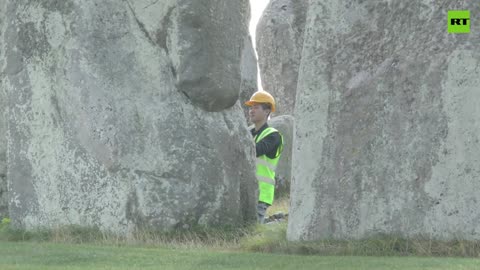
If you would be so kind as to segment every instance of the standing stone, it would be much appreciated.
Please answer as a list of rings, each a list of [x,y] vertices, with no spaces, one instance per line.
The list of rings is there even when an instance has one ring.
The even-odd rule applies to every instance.
[[[256,185],[254,173],[254,147],[238,100],[241,79],[240,64],[244,41],[247,36],[247,1],[202,0],[198,1],[134,1],[94,0],[38,1],[12,0],[8,4],[5,42],[6,62],[4,69],[9,123],[8,154],[9,207],[13,223],[18,227],[31,228],[74,224],[89,226],[124,234],[142,227],[153,227],[159,229],[185,228],[196,225],[210,225],[240,224],[255,221]]]
[[[242,51],[241,70],[242,78],[240,94],[240,101],[243,107],[245,117],[248,123],[249,115],[249,108],[242,104],[249,99],[257,90],[257,61],[250,36],[245,40],[243,52]]]
[[[306,17],[306,12],[308,4],[308,0],[271,0],[269,4],[266,8],[258,24],[256,32],[256,45],[259,61],[259,65],[262,81],[263,88],[274,96],[278,105],[277,110],[273,115],[293,115],[296,97],[298,71],[301,59],[301,54],[303,46],[303,40]]]
[[[248,31],[247,27],[250,16],[248,1],[200,0],[196,1],[186,0],[171,0],[168,2],[176,2],[175,8],[170,8],[165,20],[156,25],[159,29],[148,34],[153,43],[166,44],[173,66],[177,89],[186,95],[196,105],[207,111],[220,111],[233,106],[238,99],[241,81],[241,56]],[[141,16],[145,11],[144,5],[135,3],[134,12]],[[163,0],[161,5],[166,5]],[[151,29],[146,28],[147,33]],[[160,6],[158,2],[153,3]],[[147,3],[152,1],[142,1]],[[169,28],[165,29],[167,24]]]
[[[290,195],[290,194],[292,155],[293,130],[294,124],[294,117],[290,115],[282,115],[280,116],[274,117],[268,121],[269,126],[275,128],[282,134],[283,140],[283,151],[276,170],[275,182],[276,186],[275,194],[276,198]]]
[[[1,71],[4,64],[4,56],[3,41],[4,35],[3,35],[5,23],[5,18],[6,2],[1,0],[0,5],[0,222],[3,218],[8,216],[8,208],[7,185],[7,181],[6,177],[7,171],[7,164],[6,160],[7,156],[6,149],[6,131],[7,133],[5,117],[6,109],[6,99],[3,84],[4,79]]]
[[[291,206],[287,236],[289,240],[346,239],[367,237],[378,234],[390,234],[412,237],[422,235],[440,239],[480,239],[480,180],[480,89],[480,5],[471,1],[346,1],[312,0],[309,8],[297,97]],[[447,10],[470,10],[472,26],[470,34],[448,34],[447,29]]]

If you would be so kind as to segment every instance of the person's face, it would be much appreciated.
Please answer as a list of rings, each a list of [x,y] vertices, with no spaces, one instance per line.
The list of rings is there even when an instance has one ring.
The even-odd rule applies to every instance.
[[[266,119],[268,115],[269,111],[268,109],[266,110],[264,110],[261,104],[255,104],[249,107],[249,114],[251,122],[256,123],[257,123]]]

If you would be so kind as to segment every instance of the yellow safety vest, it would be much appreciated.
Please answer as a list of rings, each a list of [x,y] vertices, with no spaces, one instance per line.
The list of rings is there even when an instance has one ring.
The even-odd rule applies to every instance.
[[[275,183],[275,171],[283,149],[283,138],[280,132],[281,141],[274,159],[272,159],[264,155],[257,157],[256,162],[256,177],[258,181],[259,187],[259,201],[272,205],[274,199]],[[271,127],[267,127],[262,133],[255,136],[255,144],[270,134],[274,132],[278,132],[279,131]]]

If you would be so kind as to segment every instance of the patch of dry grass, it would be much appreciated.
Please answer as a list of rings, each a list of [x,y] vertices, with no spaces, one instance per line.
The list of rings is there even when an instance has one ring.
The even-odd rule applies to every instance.
[[[290,203],[290,198],[288,197],[281,197],[281,198],[274,200],[273,205],[267,208],[267,212],[266,215],[269,216],[270,216],[279,212],[286,213],[284,214],[289,213]]]
[[[195,249],[233,251],[243,251],[272,253],[312,255],[328,255],[385,256],[466,257],[480,258],[480,241],[455,240],[451,241],[440,241],[420,236],[408,239],[391,235],[381,235],[359,240],[327,240],[311,242],[290,242],[286,240],[287,222],[263,225],[257,224],[239,228],[226,227],[222,228],[210,228],[200,227],[187,230],[177,230],[166,232],[151,230],[142,230],[125,237],[103,232],[96,228],[87,228],[76,226],[59,227],[53,230],[24,231],[11,228],[9,222],[2,222],[0,226],[0,241],[29,241],[74,244],[90,244],[124,246],[157,247],[166,247],[176,249]],[[276,201],[268,210],[268,216],[279,212],[288,213],[289,207],[289,198],[284,198]]]

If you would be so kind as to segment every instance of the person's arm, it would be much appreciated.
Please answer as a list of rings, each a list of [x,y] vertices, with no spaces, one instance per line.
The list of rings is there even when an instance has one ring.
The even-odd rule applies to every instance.
[[[280,136],[278,132],[275,132],[268,135],[259,142],[256,143],[256,156],[258,157],[263,155],[267,155],[270,158],[274,158],[276,154],[277,148],[280,146],[281,140]]]

